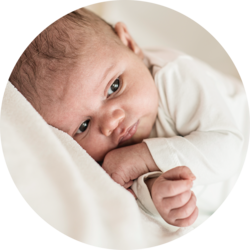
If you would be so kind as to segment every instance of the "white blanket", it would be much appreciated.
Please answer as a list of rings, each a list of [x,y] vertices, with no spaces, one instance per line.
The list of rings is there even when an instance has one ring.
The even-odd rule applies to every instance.
[[[24,97],[8,82],[2,104],[1,127],[3,150],[10,173],[17,187],[30,206],[48,223],[63,233],[79,241],[96,246],[107,248],[126,249],[144,248],[159,245],[177,238],[190,231],[193,227],[179,229],[151,217],[140,209],[134,197],[122,187],[115,183],[97,163],[67,134],[49,126]]]

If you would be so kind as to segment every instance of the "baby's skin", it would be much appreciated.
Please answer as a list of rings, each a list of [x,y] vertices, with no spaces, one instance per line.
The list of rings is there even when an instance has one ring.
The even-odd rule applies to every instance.
[[[148,187],[155,206],[159,213],[166,222],[172,225],[180,227],[187,227],[194,223],[198,216],[198,209],[196,205],[196,198],[194,194],[191,190],[193,182],[196,178],[189,168],[185,166],[180,166],[167,171],[158,177],[146,180],[146,184]],[[137,144],[115,149],[109,152],[105,157],[102,166],[104,170],[108,173],[113,180],[128,190],[136,197],[134,193],[130,188],[133,183],[133,180],[146,173],[154,171],[159,171],[159,169],[155,163],[148,149],[146,144],[142,142]]]
[[[141,143],[144,139],[148,138],[157,117],[158,105],[158,92],[153,77],[144,62],[143,52],[133,39],[123,23],[116,23],[115,28],[118,40],[114,42],[101,42],[87,51],[74,68],[70,78],[71,84],[60,84],[63,93],[60,102],[54,102],[44,107],[43,118],[51,125],[69,134],[97,162],[103,161],[103,169],[110,175],[113,180],[132,192],[130,188],[134,180],[145,173],[159,170],[154,161],[145,143]],[[156,179],[147,180],[147,184],[156,208],[165,221],[172,225],[183,227],[191,225],[197,217],[198,213],[195,196],[190,190],[192,183],[195,178],[189,169],[184,167],[171,170]]]

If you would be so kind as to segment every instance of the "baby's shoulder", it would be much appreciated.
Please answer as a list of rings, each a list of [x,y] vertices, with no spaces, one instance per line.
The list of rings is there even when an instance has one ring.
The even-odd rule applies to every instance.
[[[172,49],[165,49],[167,48],[162,49],[150,48],[152,49],[147,49],[143,50],[144,56],[144,61],[146,65],[150,70],[153,76],[161,69],[168,64],[174,61],[181,56],[186,54],[179,51]]]
[[[153,65],[161,67],[163,67],[170,62],[174,61],[175,60],[179,57],[186,54],[183,53],[183,52],[172,49],[168,48],[170,49],[163,48],[165,49],[159,48],[150,48],[152,49],[147,49],[143,50],[144,55],[147,60]]]

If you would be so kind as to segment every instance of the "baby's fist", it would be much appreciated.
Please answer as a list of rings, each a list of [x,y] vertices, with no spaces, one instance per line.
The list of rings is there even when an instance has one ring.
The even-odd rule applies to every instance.
[[[156,179],[152,185],[151,192],[152,199],[158,211],[165,221],[170,224],[176,226],[181,227],[185,227],[189,226],[194,223],[198,216],[198,209],[196,205],[196,198],[194,194],[191,190],[193,182],[196,178],[188,167],[183,166],[181,167],[177,167],[166,172]]]
[[[113,180],[127,189],[133,184],[133,180],[137,179],[140,176],[147,172],[152,171],[159,170],[155,164],[149,151],[145,143],[140,143],[133,145],[115,149],[109,152],[105,157],[103,162],[102,167],[110,176]]]

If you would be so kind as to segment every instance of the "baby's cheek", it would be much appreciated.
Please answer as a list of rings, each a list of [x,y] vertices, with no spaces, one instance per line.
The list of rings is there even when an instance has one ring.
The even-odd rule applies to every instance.
[[[147,139],[149,136],[152,129],[153,125],[155,121],[153,119],[147,120],[145,118],[145,120],[141,122],[141,126],[138,129],[136,134],[135,135],[137,140],[141,140],[142,141],[143,139]]]
[[[151,132],[148,132],[141,128],[138,128],[136,132],[133,136],[132,138],[127,141],[124,142],[126,143],[122,146],[127,146],[139,143],[140,143],[144,140],[143,139],[149,138],[148,137],[150,133]]]
[[[138,128],[138,129],[134,135],[131,139],[131,144],[141,143],[143,140],[144,139],[148,138],[149,134],[150,133],[148,133],[144,130],[143,132],[143,130]]]
[[[136,142],[134,143],[139,143],[140,142],[144,139],[146,139],[145,136],[146,136],[144,131],[144,134],[143,131],[140,129],[138,129],[136,134],[134,135],[133,140]]]
[[[88,139],[85,139],[81,140],[76,140],[81,147],[96,161],[99,162],[103,160],[105,156],[109,151],[113,149],[110,145],[99,140],[98,142],[95,140]]]

